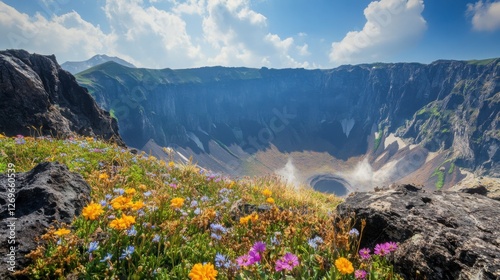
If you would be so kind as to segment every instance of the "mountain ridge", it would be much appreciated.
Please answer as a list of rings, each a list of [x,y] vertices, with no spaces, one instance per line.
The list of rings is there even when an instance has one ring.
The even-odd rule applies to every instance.
[[[286,69],[209,67],[177,70],[131,69],[111,64],[102,65],[75,76],[80,84],[87,87],[101,106],[114,113],[118,120],[125,141],[132,147],[159,150],[148,144],[152,138],[157,146],[174,146],[183,150],[183,156],[207,163],[216,170],[244,175],[252,168],[255,174],[274,171],[287,163],[286,159],[270,164],[278,157],[296,152],[316,152],[329,154],[335,163],[329,172],[344,172],[347,163],[352,170],[361,166],[366,156],[371,172],[381,172],[393,165],[388,177],[380,182],[410,178],[427,186],[448,187],[467,176],[454,171],[453,165],[478,174],[499,176],[500,140],[500,113],[499,58],[477,61],[440,60],[430,64],[404,63],[346,65],[331,69]],[[249,165],[246,159],[260,157],[259,163]],[[425,170],[425,174],[410,176],[414,169]],[[265,154],[274,149],[278,152],[272,159]],[[441,172],[443,168],[451,170],[449,176]],[[304,165],[310,164],[311,158],[299,164]],[[304,182],[312,180],[307,174]]]
[[[61,64],[61,67],[65,70],[73,74],[75,74],[84,71],[97,65],[111,61],[130,68],[135,68],[134,65],[118,57],[111,57],[104,54],[97,54],[87,60],[83,61],[67,61]]]

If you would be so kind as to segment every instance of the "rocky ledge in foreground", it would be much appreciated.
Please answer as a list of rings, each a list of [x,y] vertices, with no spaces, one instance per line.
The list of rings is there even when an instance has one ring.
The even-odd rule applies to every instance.
[[[399,248],[396,252],[394,258],[396,271],[400,273],[407,279],[500,279],[500,202],[479,194],[475,194],[456,192],[427,192],[411,185],[402,185],[390,190],[365,193],[352,193],[338,208],[340,214],[354,211],[358,219],[366,219],[366,227],[363,233],[362,246],[372,246],[377,243],[392,241],[400,242]],[[368,240],[374,243],[367,244]]]
[[[86,89],[78,85],[74,77],[68,72],[62,69],[56,60],[55,56],[46,56],[35,54],[31,54],[23,50],[0,51],[0,116],[0,133],[4,133],[9,136],[14,136],[18,134],[25,135],[40,133],[63,137],[72,136],[76,134],[86,136],[96,136],[107,140],[111,139],[120,144],[124,144],[118,133],[118,126],[116,120],[110,117],[109,113],[100,109]]]
[[[8,279],[9,271],[6,257],[9,253],[10,246],[16,246],[15,257],[15,270],[19,271],[29,263],[24,255],[37,247],[35,239],[45,233],[48,227],[54,222],[58,222],[70,224],[75,216],[80,214],[81,210],[90,201],[90,187],[79,174],[70,172],[66,165],[55,163],[41,163],[29,172],[23,173],[15,173],[16,195],[15,208],[13,220],[8,210],[8,194],[7,190],[9,175],[5,174],[0,174],[0,219],[3,223],[0,229],[0,256],[2,256],[0,279]],[[15,244],[10,244],[7,237],[15,235]],[[10,229],[7,225],[13,221],[15,222]],[[15,229],[15,234],[10,232]]]

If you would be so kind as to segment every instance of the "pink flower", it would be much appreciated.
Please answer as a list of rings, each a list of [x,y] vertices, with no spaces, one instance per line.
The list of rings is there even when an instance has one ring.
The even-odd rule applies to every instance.
[[[371,255],[370,257],[370,249],[366,248],[364,248],[359,251],[359,255],[361,258],[362,259],[367,260],[365,259],[370,259]]]
[[[356,279],[366,279],[367,273],[365,270],[356,270],[354,274]]]
[[[276,271],[287,270],[293,270],[293,268],[299,265],[299,261],[297,256],[291,253],[286,253],[282,258],[277,260],[276,262],[275,269]]]
[[[391,252],[393,252],[397,250],[398,248],[398,246],[396,242],[386,242],[388,243],[384,243],[386,244],[386,248]]]
[[[383,243],[385,244],[377,244],[375,247],[374,252],[375,254],[380,256],[384,256],[390,253],[389,249],[388,248],[387,243]]]

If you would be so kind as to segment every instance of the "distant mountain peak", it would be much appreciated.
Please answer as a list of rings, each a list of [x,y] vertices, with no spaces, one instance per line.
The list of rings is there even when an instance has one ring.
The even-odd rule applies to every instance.
[[[97,54],[87,60],[83,61],[67,61],[60,65],[65,70],[73,74],[75,74],[86,70],[92,67],[111,61],[130,68],[136,68],[134,65],[118,57],[111,57],[107,55],[103,54]]]

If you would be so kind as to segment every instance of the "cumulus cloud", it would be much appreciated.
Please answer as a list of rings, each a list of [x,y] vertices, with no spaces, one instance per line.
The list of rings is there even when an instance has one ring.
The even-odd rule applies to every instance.
[[[31,17],[18,11],[2,2],[0,2],[0,34],[5,34],[5,36],[0,42],[0,49],[17,48],[21,48],[40,53],[47,54],[57,54],[59,58],[63,57],[69,59],[83,57],[89,57],[98,53],[107,52],[113,44],[114,37],[103,33],[101,29],[82,19],[78,13],[72,12],[59,16],[53,16],[49,21],[39,13]]]
[[[382,0],[371,2],[364,11],[366,22],[362,30],[348,32],[344,38],[339,42],[332,43],[331,50],[329,56],[331,62],[337,65],[347,63],[355,63],[379,61],[392,54],[396,51],[400,50],[416,41],[426,30],[426,22],[422,15],[424,8],[423,0]]]
[[[472,21],[473,29],[479,31],[491,31],[495,30],[500,29],[500,1],[488,2],[479,1],[474,4],[468,4],[467,9],[467,14],[471,15]]]
[[[23,48],[29,51],[47,54],[55,53],[61,63],[68,60],[84,60],[98,53],[118,56],[140,67],[157,68],[182,68],[212,65],[258,67],[264,66],[280,68],[285,67],[308,67],[309,63],[303,60],[308,54],[308,44],[297,45],[293,37],[281,37],[277,34],[270,32],[266,17],[250,8],[250,0],[152,0],[105,0],[102,10],[105,14],[110,31],[104,32],[99,25],[86,21],[75,11],[60,15],[56,11],[38,13],[32,16],[21,13],[14,8],[0,1],[0,34],[8,34],[0,43],[0,48]]]

